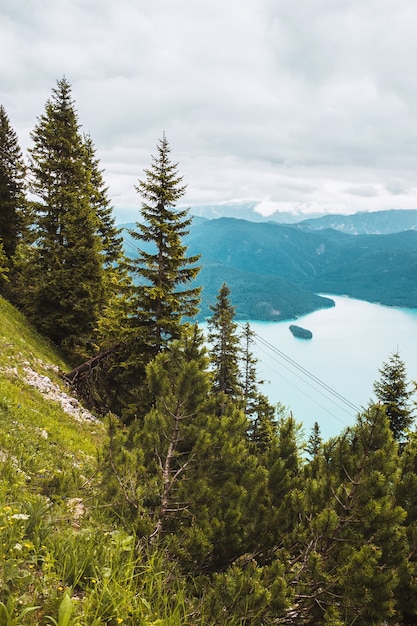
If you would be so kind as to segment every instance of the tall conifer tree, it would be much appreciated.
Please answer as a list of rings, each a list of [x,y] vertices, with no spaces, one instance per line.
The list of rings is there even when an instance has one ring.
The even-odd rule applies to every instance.
[[[389,420],[390,427],[396,441],[403,441],[406,429],[410,427],[414,419],[413,411],[409,401],[413,393],[408,382],[405,363],[401,360],[398,350],[391,355],[388,362],[384,363],[379,372],[381,376],[380,380],[374,383],[374,390],[378,399],[384,407]]]
[[[208,319],[208,339],[211,345],[210,352],[214,375],[213,385],[214,391],[222,393],[234,399],[243,399],[243,390],[240,377],[239,363],[241,354],[239,336],[236,322],[234,321],[235,309],[230,300],[230,289],[225,282],[219,291],[215,305],[210,307],[213,312],[212,317]]]
[[[96,323],[104,294],[103,256],[103,243],[99,234],[100,222],[96,207],[91,206],[94,194],[92,158],[86,158],[87,151],[80,132],[80,126],[71,93],[71,86],[64,77],[59,80],[51,98],[46,103],[45,110],[32,134],[33,146],[30,150],[31,162],[31,191],[38,198],[35,204],[36,216],[36,241],[32,271],[33,286],[30,291],[26,309],[38,327],[54,341],[70,350],[74,344],[82,343],[88,339]]]
[[[9,263],[15,253],[25,220],[25,166],[16,133],[12,127],[4,107],[0,104],[0,239],[3,244],[4,253]]]
[[[122,254],[123,246],[123,239],[121,235],[121,230],[116,227],[113,209],[108,194],[108,188],[105,183],[103,175],[103,170],[100,169],[100,162],[96,155],[96,150],[92,139],[90,135],[84,135],[85,163],[89,180],[90,205],[96,216],[98,222],[97,227],[101,239],[102,253],[104,257],[105,266],[109,267],[116,262],[119,262]]]
[[[188,234],[192,218],[188,216],[188,211],[176,208],[177,202],[185,195],[186,186],[182,184],[183,177],[178,174],[178,165],[170,161],[170,147],[164,134],[157,147],[157,156],[152,157],[152,163],[149,169],[145,169],[145,178],[139,181],[136,189],[143,199],[141,211],[142,222],[136,222],[137,230],[131,230],[131,236],[139,242],[139,257],[132,261],[131,267],[140,284],[136,287],[136,312],[134,322],[140,328],[146,328],[146,339],[150,353],[156,354],[170,339],[179,337],[184,317],[193,318],[198,312],[201,288],[190,285],[197,275],[200,268],[196,265],[200,256],[187,256],[187,248],[183,242],[183,237]]]

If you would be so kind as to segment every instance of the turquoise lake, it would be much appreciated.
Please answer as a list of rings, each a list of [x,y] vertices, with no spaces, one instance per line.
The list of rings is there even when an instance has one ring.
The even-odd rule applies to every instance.
[[[333,308],[317,311],[292,321],[276,322],[250,322],[251,329],[257,334],[253,350],[258,359],[259,377],[265,380],[263,390],[273,403],[280,402],[290,410],[297,421],[302,422],[307,437],[315,421],[319,423],[323,439],[337,435],[346,427],[354,423],[357,413],[374,398],[373,383],[380,378],[379,369],[392,353],[398,350],[401,358],[406,363],[408,380],[417,380],[417,309],[405,309],[382,306],[344,297],[330,295],[337,305]],[[311,340],[296,339],[288,328],[293,323],[308,329],[314,334]]]

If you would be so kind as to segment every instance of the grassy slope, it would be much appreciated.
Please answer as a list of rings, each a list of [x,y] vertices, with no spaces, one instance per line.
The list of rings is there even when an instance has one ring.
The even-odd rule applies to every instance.
[[[97,447],[101,445],[104,429],[100,423],[82,422],[65,412],[58,402],[52,401],[37,389],[26,382],[27,368],[49,378],[65,390],[57,371],[70,369],[50,344],[37,334],[21,314],[5,300],[0,300],[0,448],[3,455],[11,454],[22,471],[27,476],[32,490],[37,489],[50,491],[55,483],[59,482],[59,476],[73,466],[79,468],[93,465]]]
[[[108,513],[112,503],[103,501],[97,457],[106,436],[104,424],[97,421],[80,421],[63,410],[60,404],[43,394],[26,380],[28,368],[43,376],[47,376],[65,391],[58,372],[69,369],[62,357],[45,341],[9,303],[0,298],[0,625],[54,626],[94,626],[123,624],[134,626],[157,624],[172,626],[188,624],[183,582],[174,578],[170,569],[165,573],[164,555],[157,552],[145,555],[135,544],[134,537],[122,527],[115,527],[115,516]]]

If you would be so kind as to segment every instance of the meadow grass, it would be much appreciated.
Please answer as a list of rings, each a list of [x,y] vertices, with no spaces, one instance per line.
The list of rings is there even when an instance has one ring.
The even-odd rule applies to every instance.
[[[109,504],[102,499],[99,460],[106,436],[105,425],[99,420],[92,421],[67,413],[60,404],[28,381],[28,370],[47,377],[65,393],[71,392],[64,384],[61,373],[70,369],[60,353],[34,330],[24,317],[9,303],[0,298],[0,626],[35,625],[73,626],[130,625],[134,626],[181,625],[189,624],[184,581],[157,549],[139,548],[136,538],[126,529],[115,527],[114,517],[105,515]]]

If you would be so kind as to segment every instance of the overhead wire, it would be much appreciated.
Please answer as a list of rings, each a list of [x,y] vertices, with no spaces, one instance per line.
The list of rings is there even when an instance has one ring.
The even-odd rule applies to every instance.
[[[299,386],[292,380],[276,369],[272,366],[259,359],[268,370],[275,373],[280,378],[307,398],[330,416],[338,421],[345,426],[349,425],[336,414],[327,406],[317,400],[312,394],[307,392],[306,389]],[[270,359],[271,358],[277,363],[289,372],[290,376],[298,378],[302,382],[304,386],[307,385],[315,392],[319,394],[328,402],[330,402],[341,411],[348,414],[351,419],[352,417],[351,408],[344,406],[337,401],[337,398],[329,396],[322,390],[314,386],[310,381],[303,379],[301,375],[289,369],[260,346],[258,345],[258,350],[264,354]],[[355,408],[355,414],[360,410]]]
[[[362,410],[356,405],[305,368],[257,333],[251,329],[258,349],[290,373],[292,377],[296,377],[311,388],[317,393],[321,394],[326,400],[331,402],[341,410],[353,417],[352,410],[355,415]],[[324,406],[309,394],[305,389],[301,389],[293,382],[287,378],[268,364],[268,369],[275,372],[281,378],[332,416],[346,426],[345,422]],[[242,327],[242,324],[237,324]]]
[[[257,333],[251,329],[258,348],[266,354],[282,367],[316,392],[320,393],[326,400],[331,402],[340,409],[346,412],[347,410],[352,411],[356,414],[362,410],[356,405],[305,368]],[[345,422],[337,416],[303,389],[297,386],[290,380],[275,370],[269,365],[267,365],[268,369],[273,371],[289,384],[322,409],[346,426]],[[123,243],[131,250],[137,253],[139,249],[133,242],[125,238]],[[238,326],[243,328],[243,324],[238,322]],[[290,367],[294,370],[293,372]]]

